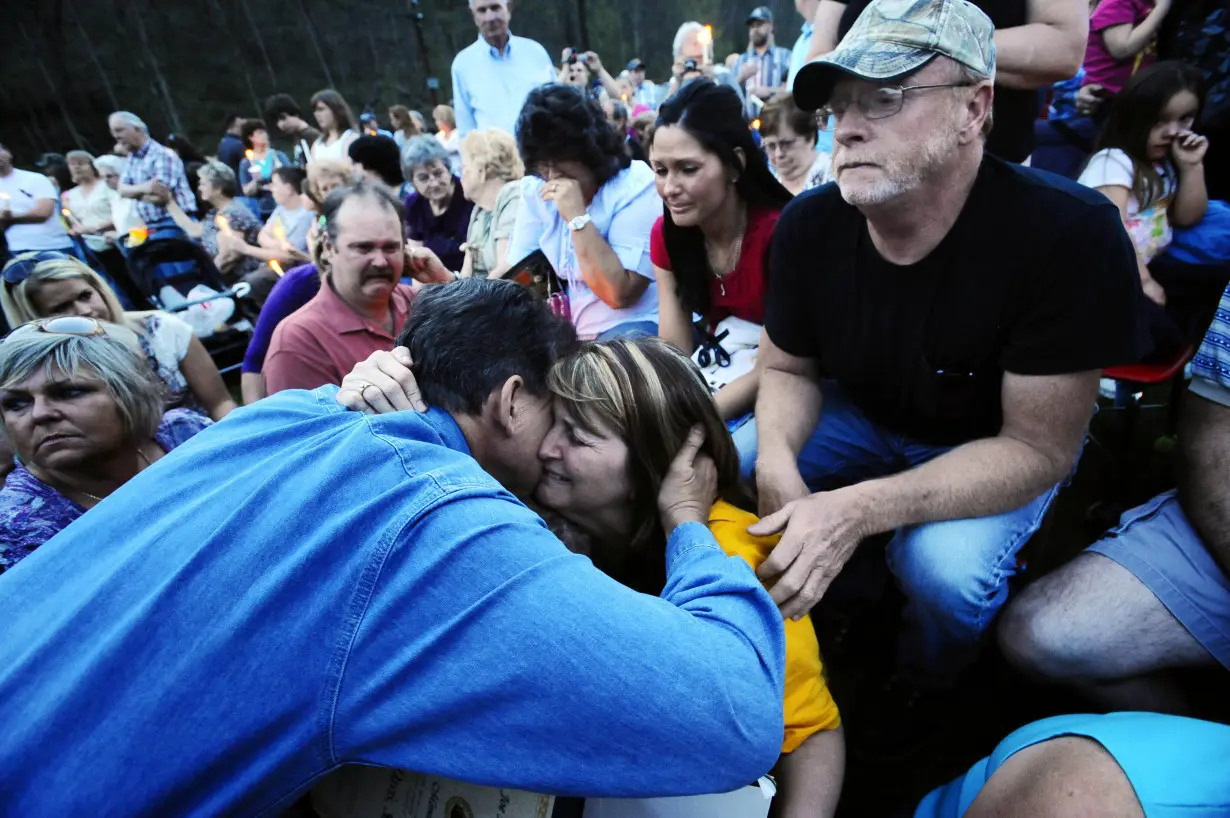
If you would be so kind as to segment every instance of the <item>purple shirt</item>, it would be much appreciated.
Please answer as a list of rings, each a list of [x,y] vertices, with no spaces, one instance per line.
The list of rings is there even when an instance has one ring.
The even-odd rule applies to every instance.
[[[261,309],[241,367],[243,373],[261,373],[274,330],[281,321],[313,299],[320,287],[320,276],[313,263],[290,269],[274,286]]]
[[[0,491],[0,575],[8,570],[87,511],[54,488],[43,482],[18,463]],[[165,414],[153,439],[168,453],[212,423],[207,417],[185,409],[174,409]]]
[[[464,198],[460,181],[454,176],[454,194],[447,210],[438,217],[433,214],[429,201],[416,192],[410,193],[404,201],[404,215],[408,238],[418,241],[437,255],[446,268],[452,271],[460,271],[464,261],[464,253],[460,247],[466,240],[473,204]]]

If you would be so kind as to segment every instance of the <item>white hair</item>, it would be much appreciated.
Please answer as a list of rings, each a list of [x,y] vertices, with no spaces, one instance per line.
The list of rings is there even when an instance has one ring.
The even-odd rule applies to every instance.
[[[109,121],[113,119],[119,119],[126,124],[148,133],[148,128],[142,119],[133,113],[126,111],[118,111],[112,113],[109,118]]]
[[[94,164],[97,169],[107,169],[122,175],[126,161],[126,159],[110,154],[94,158]]]
[[[689,37],[704,29],[703,25],[695,21],[691,21],[683,23],[678,29],[673,42],[673,55],[676,59],[681,55],[684,44]]]

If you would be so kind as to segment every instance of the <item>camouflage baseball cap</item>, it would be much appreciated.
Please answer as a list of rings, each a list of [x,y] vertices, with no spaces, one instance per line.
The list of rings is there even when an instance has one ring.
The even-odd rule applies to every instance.
[[[994,25],[984,12],[967,0],[872,0],[835,50],[807,64],[798,72],[792,88],[796,104],[803,110],[815,110],[826,104],[832,89],[842,72],[873,81],[892,80],[918,70],[939,53],[993,78],[995,69]]]

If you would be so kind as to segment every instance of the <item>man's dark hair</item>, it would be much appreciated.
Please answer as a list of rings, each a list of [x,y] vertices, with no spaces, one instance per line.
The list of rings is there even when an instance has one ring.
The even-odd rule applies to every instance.
[[[578,88],[560,84],[546,84],[533,89],[528,96],[516,124],[516,137],[520,153],[528,172],[541,176],[543,163],[575,160],[592,172],[599,187],[630,165],[631,159],[623,149],[623,139],[608,122],[599,103]]]
[[[454,413],[477,415],[490,394],[514,375],[520,375],[531,395],[548,395],[547,376],[555,362],[578,348],[574,325],[552,313],[546,303],[521,284],[506,280],[471,278],[424,288],[416,298],[411,315],[396,343],[410,348],[413,371],[426,403]]]
[[[302,111],[292,96],[284,93],[278,93],[267,98],[264,104],[264,120],[276,126],[281,117],[287,115],[302,118]]]
[[[306,171],[296,166],[282,166],[274,169],[271,175],[279,178],[283,183],[291,185],[297,193],[302,193],[304,184],[306,177]]]
[[[325,233],[331,245],[336,246],[338,231],[338,215],[344,203],[352,198],[369,198],[385,205],[396,214],[400,223],[404,223],[404,212],[402,204],[393,191],[381,183],[362,179],[353,185],[338,188],[331,192],[321,207],[321,215],[325,220]]]
[[[393,139],[382,135],[363,135],[352,141],[348,149],[349,158],[357,164],[381,177],[385,184],[396,190],[401,186],[403,180],[401,161],[401,150]]]
[[[231,113],[226,116],[224,127],[224,131],[229,131],[234,126],[236,121],[243,119],[242,115],[237,113]]]

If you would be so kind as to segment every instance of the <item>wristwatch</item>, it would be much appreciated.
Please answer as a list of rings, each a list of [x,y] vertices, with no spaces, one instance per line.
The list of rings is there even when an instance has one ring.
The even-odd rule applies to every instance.
[[[592,223],[592,219],[588,212],[567,222],[570,231],[575,232],[582,230],[588,225]]]

